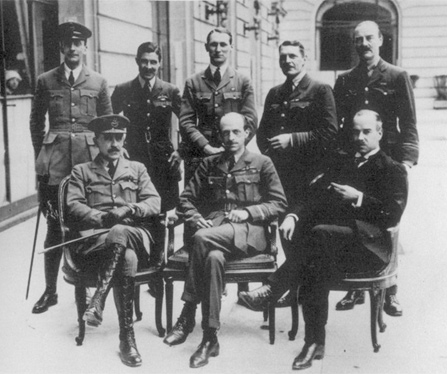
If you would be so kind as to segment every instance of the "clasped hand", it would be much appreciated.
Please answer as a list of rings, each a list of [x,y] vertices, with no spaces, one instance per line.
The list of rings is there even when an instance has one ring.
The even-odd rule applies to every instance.
[[[361,192],[356,189],[352,187],[347,185],[343,185],[332,182],[330,186],[330,187],[342,200],[351,202],[357,200],[361,194]]]
[[[122,222],[127,218],[131,216],[132,210],[129,206],[123,206],[121,207],[115,208],[109,211],[103,218],[103,226],[106,227],[112,227],[117,224]]]
[[[269,143],[270,141],[270,146],[274,149],[285,149],[289,147],[290,143],[290,134],[281,134],[279,135],[278,135],[268,139]]]

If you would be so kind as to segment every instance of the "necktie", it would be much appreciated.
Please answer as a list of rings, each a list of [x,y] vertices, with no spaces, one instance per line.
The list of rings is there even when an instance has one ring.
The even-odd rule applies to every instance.
[[[233,168],[235,164],[235,160],[234,157],[230,157],[228,161],[228,171],[231,171]]]
[[[113,162],[114,161],[109,161],[108,166],[108,172],[111,178],[113,178],[116,168]]]
[[[144,84],[144,89],[146,93],[146,94],[150,94],[151,90],[151,86],[149,81],[146,81],[145,86]]]
[[[220,84],[221,78],[220,68],[218,67],[215,72],[214,77],[214,82],[216,85],[217,87]]]
[[[72,69],[70,72],[69,78],[69,82],[71,86],[73,86],[75,81]]]
[[[285,84],[285,96],[287,97],[291,95],[293,93],[294,89],[294,85],[292,80],[287,80]]]

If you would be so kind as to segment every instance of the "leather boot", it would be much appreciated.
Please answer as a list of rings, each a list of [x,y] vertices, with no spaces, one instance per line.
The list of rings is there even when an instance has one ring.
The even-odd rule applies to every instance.
[[[166,344],[170,346],[175,345],[181,344],[186,341],[187,336],[192,332],[195,326],[195,317],[196,309],[197,305],[193,303],[189,302],[185,302],[184,306],[182,310],[181,314],[176,323],[163,341]]]
[[[44,266],[45,274],[46,288],[44,292],[40,298],[35,304],[32,309],[32,313],[37,314],[42,313],[47,311],[49,307],[57,304],[58,300],[58,296],[56,292],[57,286],[57,280],[62,252],[63,251],[58,250],[46,253],[44,259]],[[49,247],[50,245],[45,246]]]
[[[136,345],[133,324],[133,307],[135,287],[135,277],[123,276],[120,282],[120,284],[114,287],[114,297],[119,319],[120,334],[119,335],[120,343],[119,347],[121,360],[125,365],[133,367],[141,366],[142,360]]]
[[[203,338],[196,352],[191,356],[190,361],[190,368],[197,368],[205,366],[208,362],[209,357],[217,357],[220,352],[220,348],[219,343],[217,337],[217,329],[208,327],[204,330],[203,334]]]
[[[113,281],[116,271],[120,264],[125,251],[125,247],[116,243],[111,245],[112,256],[104,262],[99,273],[97,288],[86,311],[85,312],[83,318],[90,326],[98,327],[103,321],[102,315],[104,308],[106,299],[109,292],[113,285]]]

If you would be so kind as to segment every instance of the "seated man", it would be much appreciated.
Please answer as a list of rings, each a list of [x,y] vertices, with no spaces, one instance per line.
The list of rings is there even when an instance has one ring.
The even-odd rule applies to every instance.
[[[378,114],[370,110],[361,110],[355,115],[351,131],[356,154],[340,154],[330,159],[323,172],[310,183],[307,201],[293,208],[280,227],[283,237],[295,243],[293,256],[287,260],[270,278],[268,284],[250,292],[241,292],[240,296],[250,309],[257,310],[265,301],[275,301],[289,288],[292,282],[298,282],[301,286],[302,307],[305,324],[305,344],[301,352],[293,361],[293,369],[299,370],[310,367],[313,359],[322,359],[324,355],[325,331],[328,315],[328,289],[326,285],[328,280],[336,279],[346,273],[381,270],[389,262],[390,248],[383,239],[387,229],[398,224],[405,207],[407,198],[407,175],[404,167],[393,160],[380,150],[379,142],[382,136],[382,123]]]
[[[256,255],[265,250],[267,246],[265,223],[285,212],[287,205],[282,186],[272,162],[269,157],[249,152],[245,147],[245,143],[250,133],[245,118],[240,114],[232,112],[222,117],[220,123],[220,131],[226,152],[205,158],[189,182],[181,196],[177,211],[196,231],[192,239],[189,264],[182,299],[185,303],[179,319],[164,341],[168,345],[182,344],[194,327],[196,305],[202,302],[202,318],[203,338],[198,350],[190,358],[190,367],[195,368],[207,365],[209,357],[216,357],[219,353],[219,344],[217,338],[217,331],[220,326],[219,316],[221,307],[221,298],[225,283],[224,270],[226,259],[233,257],[248,257]]]
[[[122,362],[129,366],[140,366],[142,361],[135,342],[132,317],[135,279],[138,261],[145,249],[149,254],[150,233],[144,223],[148,218],[159,215],[161,200],[143,164],[125,159],[121,153],[129,120],[125,117],[118,115],[106,115],[93,119],[87,127],[96,134],[94,140],[99,149],[99,154],[93,161],[78,165],[73,168],[67,194],[68,222],[69,226],[77,231],[90,229],[111,228],[108,232],[97,238],[90,246],[85,244],[80,248],[82,264],[90,269],[99,269],[97,289],[83,317],[89,325],[96,326],[101,324],[103,310],[108,292],[114,286],[114,295],[119,317],[120,333],[120,349]]]

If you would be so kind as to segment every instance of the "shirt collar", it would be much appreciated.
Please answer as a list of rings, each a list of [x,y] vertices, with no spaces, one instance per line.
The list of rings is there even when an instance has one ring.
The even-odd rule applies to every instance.
[[[229,64],[227,63],[222,64],[224,65],[219,66],[220,71],[221,75],[221,77],[223,77],[227,69]],[[210,64],[209,66],[211,71],[211,75],[212,73],[213,77],[216,70],[218,67],[214,65]]]
[[[146,82],[146,80],[141,77],[142,76],[138,75],[138,79],[142,88],[145,86]],[[154,76],[153,78],[149,80],[150,86],[152,90],[155,84],[156,77]]]
[[[302,79],[306,73],[307,72],[303,69],[300,73],[293,78],[292,81],[294,88],[296,88],[299,84]]]
[[[73,71],[73,76],[75,81],[77,80],[82,70],[83,64],[80,64],[79,66],[72,70],[67,66],[65,62],[64,63],[64,67],[65,75],[68,81],[70,74],[70,72]]]
[[[376,154],[380,151],[380,148],[375,148],[377,149],[372,150],[366,154],[362,156],[358,151],[355,155],[356,159],[358,157],[362,157],[366,160],[367,160],[371,157]]]

